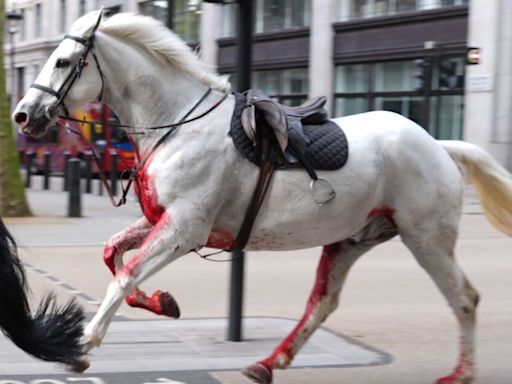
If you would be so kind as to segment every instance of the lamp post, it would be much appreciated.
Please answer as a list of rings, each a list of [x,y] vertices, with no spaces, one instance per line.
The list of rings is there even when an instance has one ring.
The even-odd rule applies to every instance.
[[[13,10],[6,12],[6,17],[8,21],[8,25],[7,30],[9,38],[10,52],[10,61],[11,83],[11,111],[16,104],[16,90],[15,61],[15,57],[14,36],[18,31],[18,25],[19,21],[23,19],[23,15]]]
[[[238,86],[239,91],[243,92],[251,87],[251,77],[253,14],[254,5],[252,0],[202,0],[205,2],[223,4],[238,3],[238,18],[239,22],[238,26],[237,59],[238,64],[237,68]],[[233,253],[233,260],[231,266],[230,297],[229,311],[228,338],[229,341],[242,341],[243,296],[245,265],[245,253],[242,251],[237,251]]]

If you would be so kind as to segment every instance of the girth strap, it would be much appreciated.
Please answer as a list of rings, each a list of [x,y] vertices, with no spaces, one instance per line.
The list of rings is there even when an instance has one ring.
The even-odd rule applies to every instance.
[[[258,180],[249,205],[247,209],[241,226],[232,248],[225,251],[234,252],[242,251],[246,246],[249,240],[255,220],[258,214],[267,192],[274,172],[276,159],[278,154],[277,145],[271,142],[276,139],[272,137],[269,127],[265,125],[256,127],[261,131],[258,137],[259,145],[261,149],[261,164],[260,164]]]

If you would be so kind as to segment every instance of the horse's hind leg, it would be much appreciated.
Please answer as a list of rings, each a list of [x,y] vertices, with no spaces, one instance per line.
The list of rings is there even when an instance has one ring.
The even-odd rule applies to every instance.
[[[104,261],[114,276],[123,268],[123,255],[128,251],[140,247],[144,240],[151,231],[152,225],[143,217],[110,238],[105,247],[103,257]],[[180,313],[178,305],[170,293],[157,290],[150,298],[141,289],[137,288],[132,293],[127,296],[125,300],[128,305],[148,310],[159,315],[163,315],[178,319]]]
[[[377,218],[354,237],[341,242],[325,246],[318,266],[315,284],[308,300],[305,312],[302,318],[291,333],[287,337],[274,351],[269,357],[244,369],[243,374],[259,384],[270,384],[272,380],[272,370],[276,368],[283,369],[289,365],[298,351],[317,328],[338,305],[340,291],[350,268],[359,257],[374,246],[393,237],[397,233],[394,225],[384,218]]]
[[[474,330],[476,319],[476,309],[478,302],[478,294],[463,273],[455,259],[453,251],[457,234],[456,226],[444,227],[440,224],[433,232],[431,228],[416,228],[421,235],[409,235],[401,233],[403,241],[413,253],[420,264],[429,274],[445,297],[456,316],[460,327],[460,336],[461,350],[458,364],[453,373],[438,380],[436,384],[467,384],[472,382],[474,377]],[[430,232],[436,234],[425,239],[425,234]]]

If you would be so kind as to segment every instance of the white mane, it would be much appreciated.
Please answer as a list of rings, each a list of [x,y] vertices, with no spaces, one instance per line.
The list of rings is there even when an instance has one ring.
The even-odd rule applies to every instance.
[[[114,15],[100,24],[98,30],[106,34],[126,40],[133,43],[149,52],[156,59],[165,64],[170,64],[203,82],[214,89],[222,91],[229,90],[230,86],[227,77],[216,75],[203,63],[199,59],[185,42],[161,23],[154,18],[126,13],[121,13]]]

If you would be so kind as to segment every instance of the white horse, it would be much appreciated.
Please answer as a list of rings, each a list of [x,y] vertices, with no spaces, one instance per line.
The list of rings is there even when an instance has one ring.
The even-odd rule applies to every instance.
[[[87,14],[74,23],[70,33],[54,51],[36,80],[37,85],[28,91],[15,110],[13,118],[23,134],[41,136],[57,116],[99,96],[111,107],[124,123],[134,127],[158,126],[180,121],[203,96],[208,88],[213,89],[190,117],[205,115],[176,129],[153,153],[154,143],[168,131],[127,127],[127,131],[145,162],[137,171],[138,194],[145,216],[109,240],[105,253],[105,259],[115,275],[98,312],[85,329],[84,343],[86,352],[101,344],[113,316],[125,297],[130,304],[175,317],[180,314],[170,294],[157,291],[151,298],[136,288],[139,284],[179,257],[206,246],[223,249],[232,246],[258,178],[258,167],[246,160],[237,152],[228,133],[235,102],[233,95],[223,96],[230,86],[225,79],[209,72],[182,41],[162,25],[150,18],[125,14],[116,15],[104,21],[95,14]],[[351,156],[341,170],[319,172],[336,190],[337,198],[319,207],[310,194],[309,177],[304,170],[276,171],[246,250],[284,250],[325,246],[317,271],[317,278],[303,316],[291,334],[266,358],[246,368],[243,372],[257,383],[271,384],[273,369],[285,369],[309,337],[337,306],[340,291],[351,266],[366,251],[398,234],[447,299],[460,324],[461,338],[460,362],[452,374],[439,380],[440,384],[471,383],[474,375],[474,326],[478,295],[457,264],[454,251],[462,205],[463,173],[476,187],[487,216],[497,228],[512,236],[512,175],[478,147],[458,141],[436,141],[415,123],[397,114],[386,112],[372,112],[333,120],[345,129]],[[137,249],[133,258],[123,265],[122,255],[129,249]]]

